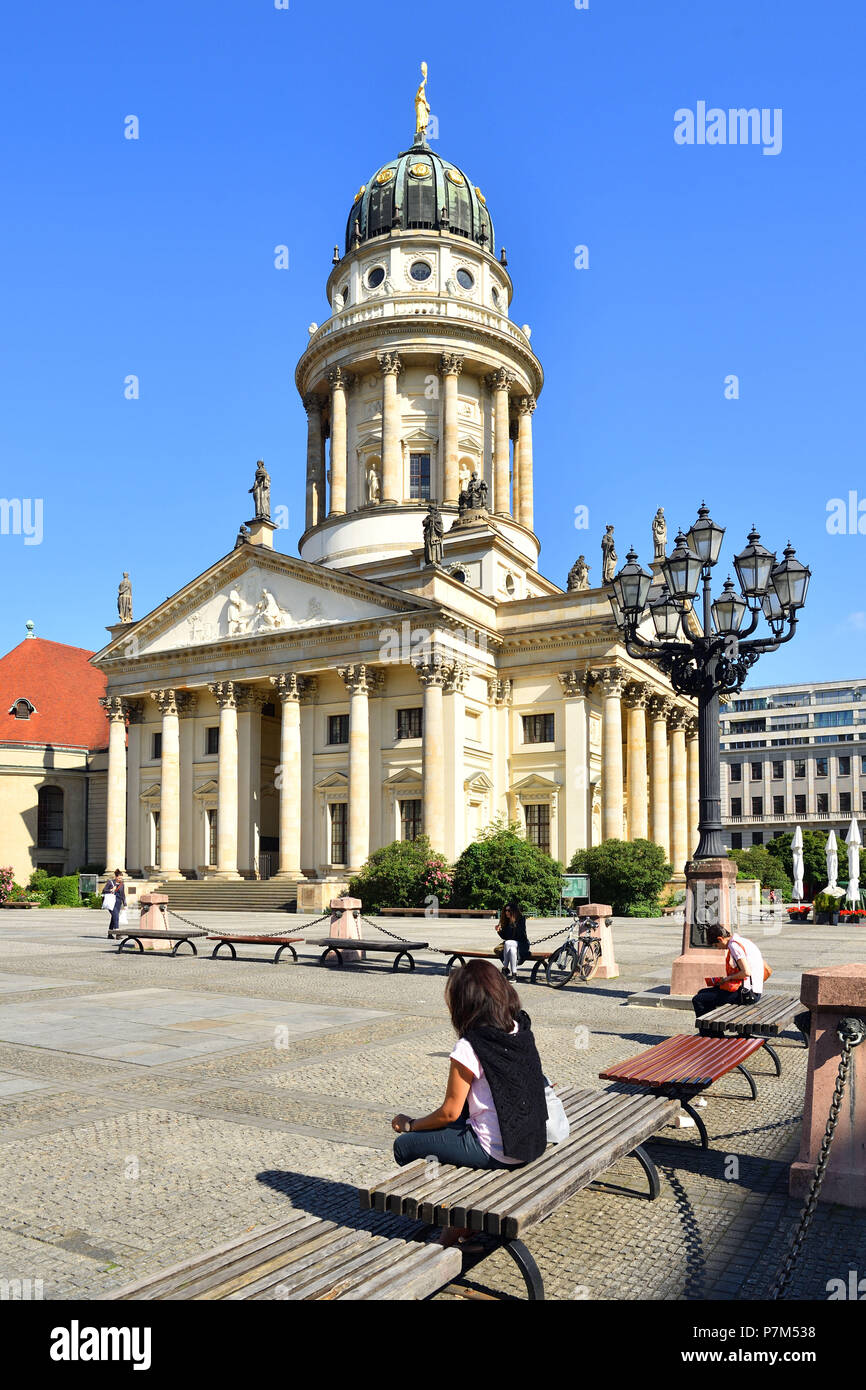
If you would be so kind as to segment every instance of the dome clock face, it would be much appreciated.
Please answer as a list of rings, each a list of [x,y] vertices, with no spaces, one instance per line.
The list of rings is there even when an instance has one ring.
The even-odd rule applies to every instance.
[[[423,282],[429,279],[432,273],[431,267],[427,262],[421,261],[416,261],[411,264],[409,273],[412,279],[417,282]]]
[[[462,267],[456,271],[456,277],[459,285],[464,289],[469,290],[473,288],[474,284],[474,279],[471,273],[466,269]]]

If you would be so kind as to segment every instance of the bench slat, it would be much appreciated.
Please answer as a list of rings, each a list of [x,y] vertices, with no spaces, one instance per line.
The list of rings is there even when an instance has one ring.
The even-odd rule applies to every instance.
[[[459,1277],[462,1271],[462,1253],[455,1247],[447,1248],[432,1244],[417,1246],[400,1259],[398,1268],[378,1278],[374,1277],[336,1295],[337,1300],[371,1300],[420,1299],[438,1290]]]
[[[631,1058],[599,1073],[602,1079],[631,1081],[649,1086],[679,1085],[705,1087],[742,1063],[764,1045],[764,1038],[720,1037],[679,1034],[675,1035]]]

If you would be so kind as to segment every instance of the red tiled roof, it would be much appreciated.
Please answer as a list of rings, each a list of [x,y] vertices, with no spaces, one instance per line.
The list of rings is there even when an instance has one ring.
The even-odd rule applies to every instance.
[[[0,743],[47,744],[102,749],[108,746],[108,720],[98,701],[106,693],[106,674],[89,665],[90,651],[39,638],[27,638],[0,659]],[[17,719],[9,710],[22,697],[36,707],[28,720]]]

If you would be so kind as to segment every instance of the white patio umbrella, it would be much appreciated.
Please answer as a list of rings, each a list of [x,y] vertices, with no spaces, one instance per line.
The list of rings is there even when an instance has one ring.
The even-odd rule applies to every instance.
[[[803,837],[801,827],[797,824],[792,841],[793,875],[793,895],[800,903],[803,898],[804,861],[803,850]]]
[[[832,892],[838,888],[838,852],[835,832],[831,829],[826,843],[825,854],[827,866],[828,880],[825,891]]]
[[[848,864],[849,880],[847,894],[847,898],[853,906],[857,903],[860,897],[859,883],[860,861],[860,849],[862,842],[857,821],[853,816],[846,838],[848,850]]]

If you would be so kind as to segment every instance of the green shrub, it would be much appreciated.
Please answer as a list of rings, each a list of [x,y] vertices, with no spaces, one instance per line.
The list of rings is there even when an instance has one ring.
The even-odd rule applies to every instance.
[[[89,894],[87,901],[87,906],[92,909],[102,909],[103,905],[103,896],[99,893]]]
[[[767,846],[756,845],[746,850],[731,850],[730,857],[737,863],[739,879],[758,879],[763,889],[780,889],[785,900],[790,900],[793,892],[792,882],[785,870],[783,860],[777,855],[772,854]]]
[[[50,881],[46,869],[38,868],[32,871],[29,881],[29,886],[43,892],[46,884]]]
[[[434,852],[426,835],[413,841],[395,841],[372,853],[358,874],[349,880],[349,895],[361,899],[364,911],[376,913],[384,907],[423,907],[428,905],[427,900],[435,896],[441,904],[449,899],[452,878],[444,855]]]
[[[520,826],[498,819],[465,849],[454,866],[453,901],[460,907],[499,911],[508,900],[516,901],[526,916],[553,915],[559,908],[562,865],[526,839]]]
[[[591,899],[595,902],[610,904],[615,915],[643,917],[661,915],[661,893],[671,874],[671,865],[667,862],[660,846],[643,838],[628,842],[616,839],[609,839],[596,846],[575,852],[568,871],[589,874]]]
[[[54,878],[51,901],[54,906],[78,907],[81,902],[78,886],[78,879],[76,875]]]

